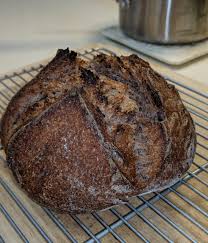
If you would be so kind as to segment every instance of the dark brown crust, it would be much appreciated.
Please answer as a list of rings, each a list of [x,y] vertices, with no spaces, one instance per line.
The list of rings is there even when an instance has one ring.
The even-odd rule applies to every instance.
[[[95,210],[101,208],[110,206],[120,198],[126,198],[122,193],[115,193],[114,187],[120,182],[126,189],[129,188],[129,193],[133,190],[132,186],[126,181],[122,177],[115,166],[110,166],[109,159],[110,154],[99,140],[96,130],[93,129],[85,109],[79,99],[78,95],[73,97],[67,96],[18,131],[18,135],[15,136],[10,143],[7,157],[9,165],[22,188],[26,190],[31,197],[38,202],[53,209],[77,212],[83,212],[88,209]],[[116,174],[113,184],[111,183]]]
[[[166,82],[162,77],[152,70],[148,63],[134,55],[126,57],[118,57],[103,55],[96,56],[91,62],[85,62],[76,57],[76,53],[65,50],[60,50],[52,61],[29,83],[12,99],[2,120],[1,136],[2,142],[7,154],[7,161],[21,187],[36,201],[45,206],[57,211],[73,213],[89,212],[108,207],[118,203],[124,202],[131,196],[149,192],[159,190],[177,181],[187,170],[190,166],[194,156],[196,141],[195,131],[192,119],[182,103],[178,93],[174,87]],[[59,94],[54,96],[54,92]]]
[[[59,50],[57,54],[53,60],[30,82],[23,87],[12,99],[2,119],[2,127],[1,131],[2,143],[5,148],[6,148],[10,138],[20,127],[27,123],[46,109],[67,93],[69,89],[71,90],[76,86],[81,85],[80,80],[76,78],[79,77],[79,67],[86,64],[83,60],[76,58],[77,54],[66,49],[67,50]],[[74,80],[77,79],[77,82]]]

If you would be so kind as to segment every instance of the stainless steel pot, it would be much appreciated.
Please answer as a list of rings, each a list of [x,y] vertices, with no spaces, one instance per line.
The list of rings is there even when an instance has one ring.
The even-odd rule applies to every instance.
[[[118,0],[120,9],[120,26],[123,32],[132,38],[149,42],[167,44],[185,43],[198,41],[208,37],[208,0]]]

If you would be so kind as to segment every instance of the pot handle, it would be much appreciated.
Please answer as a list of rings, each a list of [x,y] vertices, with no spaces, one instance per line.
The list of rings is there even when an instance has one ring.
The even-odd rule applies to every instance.
[[[121,8],[129,8],[130,4],[130,0],[116,0],[116,2],[118,2]]]

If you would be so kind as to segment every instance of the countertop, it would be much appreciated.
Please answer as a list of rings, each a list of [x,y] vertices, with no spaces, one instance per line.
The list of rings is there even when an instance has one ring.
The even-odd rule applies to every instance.
[[[53,0],[23,0],[19,1],[13,0],[0,0],[0,74],[7,72],[12,70],[46,58],[54,54],[58,48],[64,48],[68,46],[73,49],[84,47],[92,43],[111,43],[101,35],[102,29],[118,23],[118,7],[115,0],[78,0],[74,1],[70,0],[61,0],[57,1]],[[166,66],[179,73],[200,82],[208,84],[208,55],[180,67]]]

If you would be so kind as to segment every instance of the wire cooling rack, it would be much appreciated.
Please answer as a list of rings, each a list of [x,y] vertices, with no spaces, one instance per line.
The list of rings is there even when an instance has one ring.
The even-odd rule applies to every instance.
[[[132,198],[127,204],[115,207],[107,210],[89,214],[72,216],[60,214],[56,214],[49,209],[43,208],[31,201],[18,187],[5,163],[5,156],[2,150],[0,156],[0,242],[143,242],[208,242],[208,141],[208,92],[203,93],[179,82],[171,77],[166,77],[167,81],[174,84],[178,90],[184,103],[195,121],[197,134],[197,150],[195,159],[190,169],[180,181],[171,187],[162,191]],[[4,111],[8,103],[13,95],[25,84],[29,81],[44,67],[40,64],[0,78],[0,116]],[[95,55],[100,53],[115,54],[104,48],[99,48],[90,50],[80,54],[83,58],[90,59]]]

